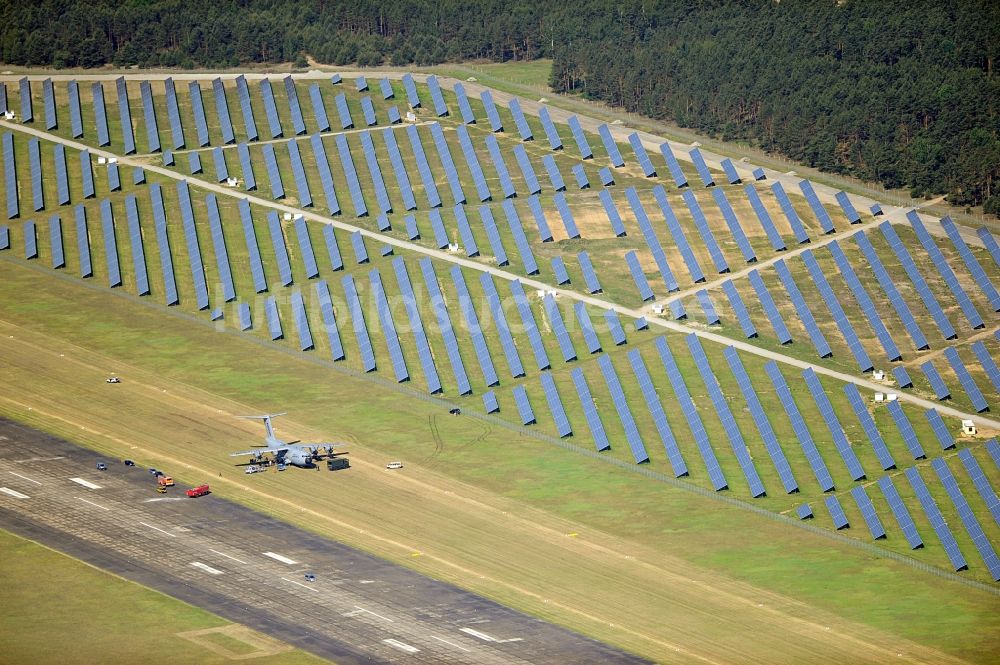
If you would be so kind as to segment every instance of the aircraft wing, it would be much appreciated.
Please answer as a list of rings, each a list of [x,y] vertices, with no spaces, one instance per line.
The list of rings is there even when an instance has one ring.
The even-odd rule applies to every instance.
[[[231,457],[251,455],[256,456],[265,453],[283,453],[287,451],[287,448],[260,448],[252,450],[242,451],[230,453]]]

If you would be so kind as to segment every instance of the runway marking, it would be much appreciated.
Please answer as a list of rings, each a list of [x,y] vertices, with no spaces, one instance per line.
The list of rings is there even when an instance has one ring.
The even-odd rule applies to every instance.
[[[459,649],[468,652],[472,650],[461,645],[445,639],[434,635],[430,635],[431,638]]]
[[[290,565],[294,565],[298,563],[298,562],[282,555],[276,553],[270,552],[263,552],[263,555],[281,562]]]
[[[214,568],[213,568],[203,563],[195,561],[189,564],[194,567],[198,568],[210,574],[215,575],[220,575],[224,572]]]
[[[86,480],[78,477],[73,477],[75,478],[70,478],[70,480],[81,485],[90,489],[101,489],[101,486],[97,485]]]
[[[516,638],[500,639],[471,628],[463,627],[460,631],[472,636],[476,637],[484,641],[496,643],[506,643],[522,641],[522,638]]]
[[[40,462],[55,461],[60,460],[66,458],[63,456],[55,456],[53,457],[39,457],[16,460],[15,463]]]
[[[103,510],[108,511],[111,509],[93,502],[81,497],[76,498],[81,501]]]
[[[384,639],[383,642],[400,650],[409,653],[416,653],[420,651],[419,649],[413,646],[397,640],[391,638],[387,639]]]
[[[308,589],[314,592],[318,592],[318,590],[311,586],[297,581],[282,577],[281,579],[291,583]]]
[[[389,618],[366,609],[359,606],[355,606],[355,610],[351,612],[344,613],[340,616],[349,617],[354,617],[361,613],[367,613],[386,621],[391,623],[395,622]]]
[[[244,565],[248,565],[247,562],[241,560],[229,555],[222,552],[209,548],[209,551],[219,555],[237,562]]]
[[[42,483],[38,481],[12,471],[9,471],[10,474],[37,485],[42,485]]]
[[[185,501],[185,498],[177,497],[158,497],[154,498],[149,498],[144,500],[145,503],[154,502]]]
[[[139,524],[141,524],[164,534],[171,537],[176,537],[176,534],[174,534],[159,528],[153,525],[140,521]]]
[[[29,496],[21,493],[9,488],[5,487],[0,487],[0,492],[7,494],[15,498],[22,499],[26,499],[30,498]]]

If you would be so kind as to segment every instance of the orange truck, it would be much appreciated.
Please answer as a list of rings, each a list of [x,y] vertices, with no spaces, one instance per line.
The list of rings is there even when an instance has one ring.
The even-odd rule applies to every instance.
[[[168,476],[158,476],[158,485],[165,487],[171,487],[175,485],[175,484],[172,478]]]
[[[186,493],[188,497],[193,498],[201,497],[210,493],[210,489],[208,484],[204,484],[187,490]]]

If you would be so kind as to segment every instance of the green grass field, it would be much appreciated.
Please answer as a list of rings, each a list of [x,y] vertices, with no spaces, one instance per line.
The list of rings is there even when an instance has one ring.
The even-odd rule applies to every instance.
[[[4,589],[4,598],[0,612],[0,663],[13,665],[24,664],[129,663],[159,661],[175,663],[216,665],[231,662],[228,658],[179,634],[187,632],[223,628],[231,624],[207,612],[100,570],[28,540],[0,530],[0,584]],[[270,665],[306,665],[327,662],[299,650],[290,650],[282,644],[280,653],[256,656],[252,662]],[[221,632],[201,637],[236,654],[250,654],[257,648]]]

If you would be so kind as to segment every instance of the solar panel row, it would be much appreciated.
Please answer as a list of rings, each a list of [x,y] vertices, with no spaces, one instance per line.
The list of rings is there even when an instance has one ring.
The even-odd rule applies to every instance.
[[[106,263],[110,288],[121,286],[122,282],[118,253],[113,211],[109,199],[103,199],[100,204],[102,220],[102,235],[104,239]]]
[[[703,183],[706,187],[710,187],[715,184],[714,179],[709,169],[699,148],[696,147],[688,152],[691,160]]]
[[[158,184],[153,184],[149,191],[153,216],[154,226],[164,285],[164,292],[167,305],[177,305],[179,300],[172,255],[170,247],[167,223],[161,188]],[[205,298],[205,305],[207,308],[207,293],[203,288],[201,293]],[[179,190],[184,183],[178,183]]]
[[[235,135],[230,114],[223,83],[220,78],[215,78],[212,83],[218,121],[224,144],[230,144],[235,142]]]
[[[648,462],[649,457],[621,385],[618,375],[608,355],[600,355],[597,360],[616,409],[635,462],[637,464]]]
[[[778,232],[768,211],[764,205],[756,188],[751,182],[744,187],[744,191],[758,220],[774,251],[783,251],[787,248],[784,240]]]
[[[245,78],[241,73],[236,79],[237,92],[243,118],[248,141],[258,141],[259,135],[253,113],[252,103],[249,88]]]
[[[98,142],[98,146],[103,147],[110,145],[110,138],[103,87],[103,83],[97,82],[92,84],[92,104],[95,116],[95,125],[97,133]]]
[[[533,275],[538,274],[539,270],[538,266],[523,228],[521,221],[511,200],[505,200],[503,204],[504,213],[507,220],[510,231],[514,239],[516,247],[521,258],[523,269],[527,275]]]
[[[137,204],[135,195],[129,195],[125,201],[127,219],[131,245],[136,288],[138,296],[149,295],[150,289]]]
[[[864,479],[866,475],[848,439],[837,415],[817,376],[811,367],[802,372],[802,376],[825,423],[832,437],[834,444],[842,458],[852,480],[856,481]]]
[[[210,141],[206,115],[200,86],[196,80],[189,83],[189,92],[192,109],[195,121],[199,147],[204,147],[208,145]]]
[[[62,223],[60,217],[56,216],[52,216],[49,221],[50,248],[52,259],[52,265],[53,269],[57,269],[64,268],[66,264],[64,247],[63,242]]]
[[[328,210],[332,215],[336,215],[340,213],[341,209],[334,185],[330,166],[321,135],[317,133],[310,136],[310,144],[315,164],[316,164]]]
[[[953,339],[957,337],[957,333],[919,271],[909,252],[903,244],[889,222],[883,222],[879,228],[916,289],[920,297],[945,339]]]
[[[463,395],[471,394],[472,390],[465,366],[461,356],[458,342],[450,315],[435,272],[432,261],[426,257],[418,260],[439,331],[442,337],[456,383],[458,394]],[[402,259],[395,259],[394,265],[398,262],[402,263]],[[432,359],[428,354],[428,361]]]
[[[161,145],[159,135],[158,124],[156,118],[151,84],[147,81],[140,81],[140,93],[147,138],[148,150],[152,153],[161,151]]]
[[[375,371],[377,367],[368,330],[354,280],[352,275],[348,274],[343,277],[342,282],[347,308],[350,314],[352,326],[359,349],[363,371],[368,372]]]
[[[298,196],[298,203],[300,207],[313,207],[313,200],[301,155],[298,142],[293,139],[286,142],[287,149]]]
[[[793,305],[809,336],[819,356],[825,358],[832,356],[832,351],[825,336],[819,328],[814,316],[803,296],[783,259],[779,259],[774,265],[776,272],[791,300]]]
[[[271,138],[277,138],[282,136],[283,132],[277,110],[272,88],[269,80],[265,78],[260,83],[260,87],[266,115],[268,121]]]
[[[82,204],[76,206],[75,211],[76,233],[81,278],[90,278],[93,274],[92,259],[90,245],[88,221],[86,208]]]
[[[296,87],[292,77],[289,75],[282,80],[284,85],[292,119],[294,131],[296,135],[301,135],[306,133],[306,128],[301,109]]]
[[[642,392],[648,409],[652,417],[675,477],[680,477],[688,475],[689,471],[681,453],[675,436],[668,422],[660,399],[656,391],[647,368],[638,349],[632,349],[627,355],[638,384]]]
[[[174,150],[185,148],[185,142],[177,98],[175,85],[172,78],[168,77],[164,82],[166,104],[168,116],[168,120],[171,130],[172,146]]]
[[[488,201],[492,199],[492,195],[486,182],[485,177],[466,127],[463,125],[458,125],[455,129],[467,165],[477,191],[480,202]]]
[[[593,152],[576,116],[571,116],[567,122],[576,143],[582,159],[587,160],[593,158]]]
[[[821,491],[826,492],[834,490],[834,485],[831,475],[795,402],[788,384],[774,361],[769,361],[764,368],[791,423],[795,434],[820,487]]]
[[[395,135],[394,130],[388,129],[381,133],[387,151],[389,155],[391,164],[400,194],[403,200],[405,210],[415,210],[417,206],[410,181]]]
[[[875,424],[874,420],[857,388],[854,384],[848,383],[842,388],[856,416],[866,434],[874,452],[883,470],[895,469],[896,464]]]
[[[451,153],[441,127],[437,122],[430,124],[430,129],[442,166],[444,169],[456,204],[466,203],[466,197],[462,188]]]
[[[942,483],[956,509],[963,524],[970,538],[983,559],[994,581],[1000,581],[1000,560],[967,500],[961,491],[946,461],[939,457],[931,460],[931,464]]]
[[[332,360],[339,361],[345,359],[345,354],[328,285],[325,280],[319,280],[313,285],[317,298],[323,323],[331,353]]]
[[[666,193],[661,185],[655,185],[652,191],[664,218],[668,229],[684,261],[693,282],[700,283],[705,281],[705,276],[694,254],[680,223],[668,201]],[[669,290],[677,290],[675,283],[673,288]]]
[[[343,133],[335,136],[335,142],[347,182],[356,217],[363,217],[368,215],[368,210],[365,203],[357,173],[346,137]]]
[[[299,248],[299,252],[303,265],[307,279],[312,279],[319,276],[319,271],[307,224],[303,216],[296,216],[293,223]]]
[[[492,278],[489,274],[483,272],[480,276],[480,283],[487,301],[488,308],[494,320],[496,328],[509,369],[513,378],[518,378],[524,376],[525,372],[508,324],[503,306]]]
[[[261,259],[258,241],[253,223],[249,202],[245,199],[241,199],[238,204],[240,213],[252,276],[256,293],[266,292],[268,287]]]
[[[885,498],[911,549],[918,549],[924,546],[923,540],[917,531],[915,524],[894,483],[891,476],[886,475],[878,478],[878,484]]]
[[[442,392],[442,386],[419,311],[408,272],[404,261],[401,257],[393,260],[392,264],[409,322],[410,331],[413,337],[429,394],[434,394]],[[428,293],[431,298],[432,307],[436,310],[440,302],[440,291],[432,272],[430,276],[425,274],[425,283],[430,277],[434,284],[428,283]],[[439,318],[439,329],[442,324]]]
[[[486,385],[491,387],[500,384],[483,331],[463,274],[458,265],[451,268],[451,278],[456,290],[458,302],[465,326],[465,331],[470,335],[480,368]]]
[[[490,125],[491,131],[495,133],[503,131],[503,126],[497,109],[490,90],[485,90],[479,95]]]
[[[851,494],[861,513],[874,540],[882,539],[886,537],[886,531],[879,517],[871,500],[863,486],[856,486],[851,489]]]
[[[192,276],[197,306],[199,310],[209,309],[209,296],[205,273],[190,194],[188,185],[184,180],[176,184],[181,213],[183,230],[185,237],[189,264]],[[208,208],[212,211],[213,205],[209,203]],[[154,185],[150,189],[158,186]]]
[[[426,156],[419,134],[416,127],[412,125],[408,125],[406,130],[417,165],[418,170],[424,190],[425,195],[431,208],[435,208],[442,205],[442,201],[438,192],[435,181],[428,162]]]
[[[680,290],[662,247],[661,243],[643,206],[635,189],[630,187],[626,191],[626,196],[647,245],[668,292]],[[662,201],[658,198],[661,208],[666,201],[665,194]],[[668,219],[668,228],[670,223]]]
[[[810,250],[806,250],[801,256],[815,285],[819,291],[834,321],[848,345],[862,373],[874,370],[874,365],[858,337],[854,328],[826,278],[815,257]]]

